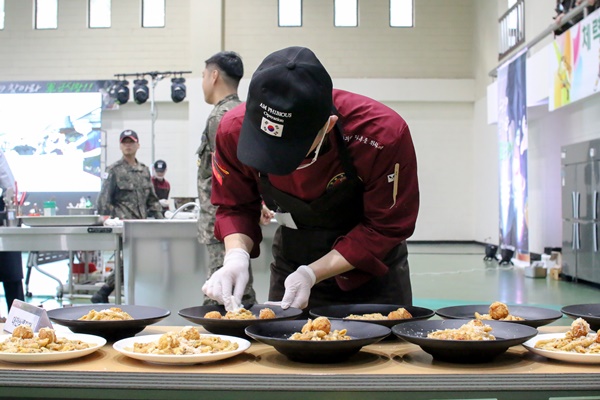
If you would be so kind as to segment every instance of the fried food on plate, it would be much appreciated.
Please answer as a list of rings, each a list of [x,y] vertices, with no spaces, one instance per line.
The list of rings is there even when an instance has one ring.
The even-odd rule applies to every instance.
[[[257,319],[256,315],[254,315],[251,311],[244,308],[239,309],[234,311],[228,311],[224,316],[218,311],[211,311],[205,314],[203,318],[214,319],[244,320]],[[272,309],[268,308],[261,309],[259,314],[258,319],[271,319],[276,318],[276,315]]]
[[[41,328],[36,337],[29,325],[20,325],[15,328],[12,335],[3,342],[0,342],[0,352],[11,353],[43,353],[62,352],[86,349],[91,347],[92,345],[79,340],[73,340],[57,337],[55,331],[49,328]]]
[[[480,314],[477,312],[475,312],[475,319],[488,320],[514,321],[521,321],[525,319],[517,316],[515,316],[510,314],[507,305],[501,302],[497,301],[490,305],[488,314]]]
[[[224,352],[238,349],[238,343],[227,340],[217,336],[203,335],[194,327],[187,326],[178,332],[172,331],[163,334],[157,341],[146,343],[134,342],[132,351],[138,353],[170,355],[183,355]]]
[[[94,309],[90,310],[87,314],[79,318],[79,320],[96,321],[104,321],[127,320],[133,320],[134,318],[129,314],[118,307],[111,307],[111,308],[98,311]]]
[[[600,335],[591,331],[589,324],[583,318],[577,318],[571,325],[571,329],[561,338],[547,339],[537,341],[534,347],[545,350],[554,351],[561,351],[588,354],[600,354]]]
[[[458,328],[454,329],[447,329],[430,332],[427,336],[428,338],[444,340],[475,340],[479,341],[486,340],[495,340],[496,338],[491,334],[492,328],[488,325],[484,324],[481,320],[476,319],[470,321]]]
[[[289,338],[289,340],[319,341],[351,340],[350,336],[346,335],[347,331],[346,329],[331,331],[331,323],[327,317],[319,317],[314,320],[308,319],[307,323],[302,327],[301,332],[294,332]]]
[[[361,320],[390,320],[405,319],[409,319],[413,317],[407,309],[403,308],[399,308],[396,310],[394,310],[388,313],[387,317],[380,313],[355,314],[351,314],[346,317],[346,319]]]

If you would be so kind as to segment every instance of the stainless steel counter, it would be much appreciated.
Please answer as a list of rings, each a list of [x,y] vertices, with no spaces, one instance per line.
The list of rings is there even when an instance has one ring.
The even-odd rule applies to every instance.
[[[201,305],[203,301],[202,286],[206,279],[208,258],[205,246],[200,244],[197,239],[197,220],[129,220],[124,222],[123,245],[125,303],[160,307],[168,309],[173,313],[159,324],[164,325],[183,324],[186,320],[176,314],[183,308]],[[259,303],[266,301],[271,258],[271,246],[276,224],[271,224],[263,229],[264,239],[261,245],[261,256],[251,261],[254,277],[254,285]]]
[[[115,255],[115,263],[116,281],[115,291],[116,305],[121,303],[121,280],[119,272],[122,267],[121,253],[123,227],[86,226],[66,227],[4,227],[0,228],[0,251],[87,251],[92,250],[113,251]]]

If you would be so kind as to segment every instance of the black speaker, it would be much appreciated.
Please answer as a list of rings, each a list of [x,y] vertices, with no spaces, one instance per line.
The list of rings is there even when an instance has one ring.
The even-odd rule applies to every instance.
[[[505,246],[507,247],[502,247],[500,250],[501,259],[499,263],[500,265],[507,264],[513,264],[512,261],[515,252],[515,248],[511,246]]]
[[[491,244],[487,244],[485,248],[485,254],[484,261],[496,260],[496,255],[498,248],[498,246]]]

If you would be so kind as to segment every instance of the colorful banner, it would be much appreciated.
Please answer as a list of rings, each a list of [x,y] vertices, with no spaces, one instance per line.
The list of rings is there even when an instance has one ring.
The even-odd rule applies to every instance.
[[[500,241],[501,247],[514,250],[514,257],[520,260],[529,261],[528,231],[528,184],[527,180],[528,142],[526,88],[526,52],[523,52],[508,63],[498,69],[498,127],[499,149]]]
[[[43,93],[71,93],[98,92],[102,90],[108,91],[114,82],[113,80],[98,80],[94,81],[84,80],[74,80],[70,81],[0,81],[0,94],[20,94]]]
[[[554,50],[550,58],[551,78],[549,100],[549,110],[552,111],[566,105],[589,96],[600,91],[600,9],[594,12],[554,40],[553,44]]]
[[[5,94],[49,94],[72,93],[95,93],[100,92],[102,95],[102,110],[108,110],[118,109],[118,104],[115,103],[115,99],[110,96],[110,90],[115,82],[114,80],[74,80],[70,81],[58,80],[56,81],[0,81],[0,95]]]

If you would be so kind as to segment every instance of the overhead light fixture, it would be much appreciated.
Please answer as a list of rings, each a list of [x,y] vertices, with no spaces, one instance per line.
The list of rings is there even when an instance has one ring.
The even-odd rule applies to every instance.
[[[115,99],[116,103],[121,105],[127,103],[129,99],[129,95],[130,95],[128,86],[126,86],[130,83],[126,80],[118,80],[113,85],[110,90],[110,96]]]
[[[148,100],[149,96],[148,81],[145,79],[135,79],[134,82],[133,95],[134,99],[137,104],[143,104]]]
[[[184,100],[186,96],[185,78],[180,77],[178,78],[172,78],[171,81],[172,82],[171,89],[171,97],[174,103],[178,103]]]

